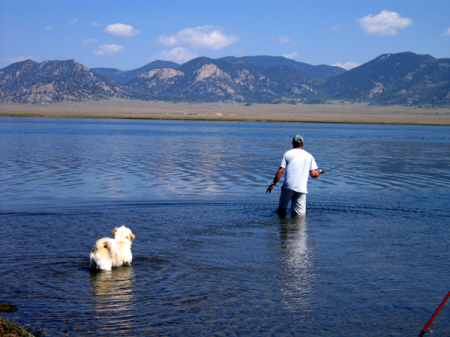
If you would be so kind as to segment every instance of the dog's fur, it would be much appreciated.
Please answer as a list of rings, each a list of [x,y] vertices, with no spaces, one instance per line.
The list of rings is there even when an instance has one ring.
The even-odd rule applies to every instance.
[[[119,228],[114,228],[113,232],[112,232],[114,239],[108,238],[102,238],[97,241],[90,254],[90,265],[91,269],[102,270],[110,270],[114,267],[118,267],[124,265],[131,265],[132,259],[131,246],[135,236],[129,229],[123,226]]]

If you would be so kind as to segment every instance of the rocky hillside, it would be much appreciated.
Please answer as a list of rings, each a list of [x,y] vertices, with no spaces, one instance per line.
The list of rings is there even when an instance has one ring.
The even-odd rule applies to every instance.
[[[299,70],[312,77],[319,78],[326,78],[346,72],[346,70],[340,67],[325,65],[318,65],[316,66],[300,62],[280,56],[246,56],[238,58],[236,57],[229,56],[218,59],[220,61],[235,62],[239,60],[244,60],[249,61],[257,65],[267,67],[285,66],[297,68]],[[132,70],[121,70],[113,68],[91,68],[92,72],[102,75],[107,76],[121,84],[125,84],[143,72],[158,68],[168,68],[177,69],[180,65],[174,62],[157,60],[150,63],[142,67]]]
[[[269,67],[260,66],[244,60],[238,60],[231,62],[202,57],[193,60],[182,65],[176,69],[165,68],[152,70],[141,74],[126,84],[138,99],[168,99],[176,101],[192,101],[203,102],[226,101],[272,103],[287,102],[301,102],[315,96],[319,83],[316,79],[312,78],[295,68],[283,66]]]
[[[97,75],[92,72],[85,66],[73,60],[61,61],[46,61],[41,63],[37,63],[31,60],[16,63],[0,70],[0,102],[7,102],[32,103],[50,102],[96,100],[112,97],[118,97],[129,98],[130,96],[125,88],[122,87],[108,77]]]
[[[440,106],[450,104],[450,59],[436,59],[428,55],[420,55],[409,53],[388,54],[382,55],[373,60],[347,72],[328,79],[322,90],[332,99],[342,99],[384,105],[396,104],[409,105],[421,105],[428,104]]]
[[[287,58],[280,56],[245,56],[240,58],[232,57],[227,57],[219,59],[224,61],[234,62],[238,60],[246,60],[261,66],[271,67],[280,66],[286,66],[295,68],[299,70],[312,77],[319,78],[326,78],[330,77],[346,72],[346,70],[342,68],[336,66],[322,65],[311,65],[306,63],[300,62]]]
[[[100,75],[107,76],[112,79],[116,81],[117,83],[124,84],[136,77],[143,72],[158,68],[171,68],[176,69],[180,65],[174,62],[166,61],[161,61],[157,60],[159,61],[154,61],[142,67],[132,70],[121,70],[113,68],[91,68],[91,71],[95,73]]]

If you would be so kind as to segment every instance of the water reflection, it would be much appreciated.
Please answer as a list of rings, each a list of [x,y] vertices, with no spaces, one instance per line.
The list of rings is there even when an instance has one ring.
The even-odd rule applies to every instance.
[[[307,217],[302,215],[290,217],[280,217],[279,229],[280,233],[280,239],[281,261],[285,274],[282,280],[283,286],[281,290],[284,297],[284,302],[288,307],[300,305],[306,305],[308,301],[307,295],[311,290],[314,275],[311,270],[311,258],[307,244]]]
[[[119,267],[110,271],[94,272],[90,272],[90,283],[94,306],[93,311],[95,320],[102,323],[101,330],[116,330],[120,327],[125,328],[130,327],[129,322],[132,318],[132,313],[134,309],[133,295],[134,289],[134,275],[132,267]]]

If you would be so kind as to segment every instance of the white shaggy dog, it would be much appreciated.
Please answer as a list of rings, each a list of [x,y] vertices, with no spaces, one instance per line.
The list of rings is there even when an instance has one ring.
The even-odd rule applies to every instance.
[[[124,265],[131,265],[132,259],[131,246],[135,236],[130,230],[124,226],[118,228],[114,228],[113,232],[112,232],[114,239],[108,238],[102,238],[97,241],[90,254],[90,265],[91,269],[102,270],[110,270],[114,267],[118,267]]]

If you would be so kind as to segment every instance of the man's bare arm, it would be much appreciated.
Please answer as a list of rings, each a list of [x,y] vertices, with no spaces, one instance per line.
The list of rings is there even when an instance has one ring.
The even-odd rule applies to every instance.
[[[268,193],[270,194],[273,189],[276,185],[276,184],[281,178],[285,170],[285,168],[280,167],[277,171],[272,184],[266,189],[266,193]]]

